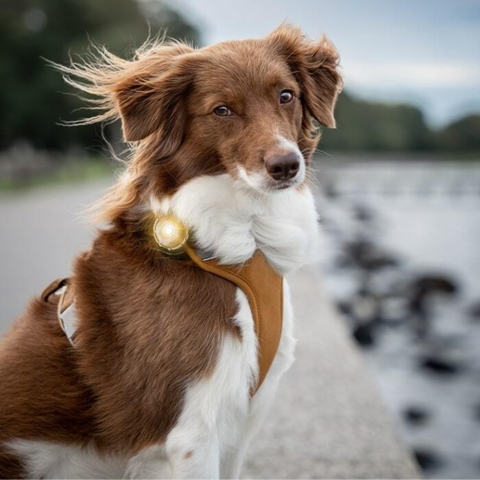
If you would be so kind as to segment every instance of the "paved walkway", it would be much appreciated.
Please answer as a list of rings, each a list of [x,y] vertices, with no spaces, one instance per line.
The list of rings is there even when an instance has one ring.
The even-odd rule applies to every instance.
[[[395,430],[372,384],[372,380],[360,356],[349,339],[346,329],[329,302],[319,278],[312,268],[306,268],[290,278],[297,319],[297,335],[299,339],[296,363],[283,382],[273,411],[269,417],[264,428],[252,446],[244,473],[245,478],[417,478],[418,473],[396,437]],[[22,311],[28,296],[38,293],[54,278],[68,274],[72,258],[80,249],[88,247],[92,232],[86,225],[82,225],[76,214],[97,197],[106,183],[93,183],[86,185],[59,188],[0,198],[1,237],[0,242],[0,333],[4,332],[11,320]]]

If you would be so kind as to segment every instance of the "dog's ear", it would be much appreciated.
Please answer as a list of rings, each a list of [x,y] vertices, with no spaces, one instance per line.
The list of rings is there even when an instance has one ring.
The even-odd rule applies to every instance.
[[[302,34],[301,30],[287,25],[282,25],[271,33],[267,38],[277,53],[284,57],[300,85],[304,106],[310,115],[323,126],[335,129],[334,107],[342,86],[342,79],[338,71],[339,59],[338,53],[332,43],[325,36],[318,42],[311,42]]]
[[[156,53],[150,53],[143,58],[138,59],[131,76],[127,77],[115,86],[114,99],[121,117],[124,136],[125,140],[131,142],[139,141],[158,131],[161,142],[159,146],[165,155],[173,153],[179,146],[183,139],[186,120],[184,103],[187,92],[193,80],[194,72],[191,63],[194,56],[193,49],[184,45],[176,45],[162,48]]]

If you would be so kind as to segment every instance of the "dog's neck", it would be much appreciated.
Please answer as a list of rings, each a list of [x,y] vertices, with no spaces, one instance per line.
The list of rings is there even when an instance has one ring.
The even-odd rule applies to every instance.
[[[193,232],[196,245],[201,249],[225,264],[236,264],[243,263],[251,257],[256,249],[260,249],[277,271],[284,274],[296,269],[313,258],[316,252],[317,234],[317,216],[312,194],[307,187],[270,193],[266,194],[253,191],[238,180],[233,179],[228,173],[214,176],[204,176],[198,177],[184,184],[174,195],[162,198],[151,198],[147,208],[155,213],[173,213],[186,223]]]

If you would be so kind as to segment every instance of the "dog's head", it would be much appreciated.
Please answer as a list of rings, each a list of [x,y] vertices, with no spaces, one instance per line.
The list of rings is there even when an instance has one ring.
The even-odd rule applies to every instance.
[[[103,51],[103,63],[96,67],[85,65],[63,70],[88,82],[75,85],[103,98],[101,105],[108,111],[95,119],[121,118],[125,140],[135,144],[134,168],[144,177],[162,178],[162,168],[168,169],[170,187],[202,174],[228,173],[255,190],[269,192],[298,186],[303,183],[310,159],[318,140],[314,121],[326,127],[335,127],[334,106],[341,87],[341,78],[338,72],[338,55],[332,44],[324,38],[318,42],[307,40],[298,28],[282,26],[263,39],[225,42],[201,49],[194,49],[182,44],[156,45],[141,50],[133,61],[123,61]]]

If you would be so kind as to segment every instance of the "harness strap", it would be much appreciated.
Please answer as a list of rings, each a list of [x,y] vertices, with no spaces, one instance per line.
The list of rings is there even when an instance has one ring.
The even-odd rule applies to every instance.
[[[255,325],[258,342],[259,370],[256,386],[251,390],[251,397],[255,394],[263,382],[272,364],[278,349],[281,337],[283,318],[283,278],[269,265],[261,252],[257,250],[252,258],[240,266],[233,266],[221,265],[215,260],[202,260],[187,243],[184,248],[189,257],[198,267],[232,282],[244,292],[248,299]]]

